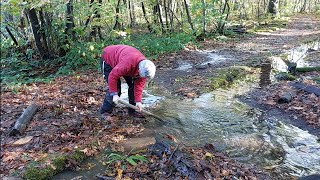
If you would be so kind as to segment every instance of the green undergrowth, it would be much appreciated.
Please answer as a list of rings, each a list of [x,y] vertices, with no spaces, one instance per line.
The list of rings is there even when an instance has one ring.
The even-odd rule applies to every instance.
[[[254,70],[248,67],[242,66],[238,66],[240,67],[232,67],[224,69],[220,69],[217,73],[218,73],[218,75],[209,79],[210,81],[210,89],[213,90],[215,89],[229,87],[236,84],[238,80],[251,81],[253,81],[252,77],[247,76],[254,73]]]
[[[49,165],[44,166],[39,163],[41,162],[33,162],[28,165],[22,176],[24,178],[22,179],[31,180],[41,180],[50,179],[50,178],[66,169],[67,169],[70,164],[77,165],[72,163],[81,163],[86,157],[86,155],[82,152],[78,150],[76,150],[72,153],[67,155],[62,155],[51,159],[51,164]]]
[[[251,25],[249,30],[247,31],[252,33],[257,32],[272,32],[281,29],[286,28],[287,25],[289,21],[288,20],[290,19],[286,18],[277,18],[273,19],[271,17],[263,19],[262,19],[256,22]]]
[[[133,46],[140,50],[145,56],[151,60],[155,60],[162,54],[176,52],[182,50],[185,46],[190,44],[194,45],[196,41],[193,35],[185,33],[174,33],[176,34],[164,35],[161,36],[153,34],[133,35],[128,35],[124,37],[108,39],[104,41],[94,42],[77,42],[73,44],[65,56],[53,58],[48,60],[42,60],[35,58],[35,51],[29,51],[25,54],[19,53],[7,54],[6,57],[1,57],[1,85],[12,86],[17,85],[28,84],[36,82],[49,82],[58,75],[70,75],[77,72],[92,70],[98,70],[101,54],[104,47],[113,44],[124,44]]]

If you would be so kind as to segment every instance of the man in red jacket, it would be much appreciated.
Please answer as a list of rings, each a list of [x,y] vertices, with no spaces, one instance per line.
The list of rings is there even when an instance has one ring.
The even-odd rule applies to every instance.
[[[104,77],[108,84],[106,93],[104,101],[100,110],[101,117],[106,120],[110,119],[113,107],[118,103],[119,97],[121,94],[121,83],[120,78],[123,77],[128,85],[128,91],[129,103],[138,107],[141,112],[142,108],[142,93],[147,79],[151,79],[155,77],[156,68],[153,62],[147,59],[140,51],[133,47],[125,45],[112,45],[104,48],[100,64]],[[135,116],[140,116],[133,109],[129,109],[129,114]]]

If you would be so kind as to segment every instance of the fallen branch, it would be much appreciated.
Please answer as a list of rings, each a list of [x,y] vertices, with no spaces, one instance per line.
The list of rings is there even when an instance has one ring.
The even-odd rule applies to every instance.
[[[169,156],[168,160],[166,162],[170,161],[170,163],[174,168],[177,171],[183,176],[189,179],[204,179],[203,177],[203,173],[198,171],[197,167],[194,165],[193,158],[191,158],[191,155],[185,152],[182,152],[174,142],[166,138],[161,137],[157,136],[159,137],[156,137],[156,143],[152,146],[150,148],[150,152],[155,155],[159,157],[164,157],[164,155]],[[171,147],[175,147],[176,148],[172,151],[171,152]]]
[[[35,104],[31,104],[26,108],[22,114],[17,120],[12,130],[11,130],[9,134],[10,136],[14,136],[18,134],[21,135],[25,130],[27,126],[31,120],[32,118],[35,114],[38,108],[39,107]]]
[[[318,96],[320,96],[320,88],[319,88],[315,86],[302,83],[298,82],[293,82],[295,83],[290,83],[291,86],[297,89],[303,90],[304,91],[308,93],[313,93]]]

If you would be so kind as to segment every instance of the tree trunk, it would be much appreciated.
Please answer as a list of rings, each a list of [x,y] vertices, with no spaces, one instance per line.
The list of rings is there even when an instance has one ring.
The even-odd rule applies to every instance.
[[[173,22],[174,15],[174,11],[171,9],[174,9],[173,5],[174,7],[174,0],[169,0],[168,3],[168,12],[169,10],[168,14],[169,12],[170,27],[170,32],[174,32],[174,24],[173,26],[174,20]]]
[[[267,5],[266,0],[263,0],[263,13],[266,14],[268,13],[265,13],[267,8],[267,7],[266,3]]]
[[[53,31],[52,28],[52,13],[46,12],[44,12],[44,17],[46,25],[47,31],[48,34],[53,34],[52,31]],[[48,51],[49,50],[51,52],[55,52],[53,48],[55,48],[58,46],[54,46],[53,41],[54,43],[54,37],[51,35],[47,38]]]
[[[224,32],[225,23],[228,19],[229,14],[230,10],[229,2],[228,1],[230,0],[225,0],[225,2],[221,13],[222,15],[226,13],[226,15],[225,19],[221,19],[224,17],[222,17],[218,23],[218,25],[217,29],[218,33],[223,34]],[[227,14],[226,12],[227,10]]]
[[[86,20],[84,29],[86,29],[89,23],[91,18],[93,17],[89,16],[88,16],[87,20]],[[90,4],[89,7],[91,8],[94,1],[95,0],[90,0]]]
[[[26,25],[25,18],[24,10],[22,10],[20,16],[20,22],[19,26],[20,30],[23,35],[25,39],[26,41],[27,39],[27,37],[25,29]]]
[[[132,18],[132,22],[131,20],[132,24],[132,27],[135,26],[136,22],[135,7],[135,3],[134,5],[135,1],[136,0],[131,0],[131,4],[132,2],[131,6]]]
[[[18,134],[20,135],[24,132],[32,118],[35,114],[38,108],[39,107],[35,104],[31,104],[26,108],[22,114],[18,119],[15,124],[13,128],[10,132],[9,134],[12,136],[14,136]]]
[[[15,44],[17,47],[18,45],[18,43],[16,39],[8,27],[9,26],[5,26],[5,28],[7,32]]]
[[[144,17],[147,23],[147,26],[150,33],[152,33],[152,27],[151,29],[150,22],[149,23],[148,19],[146,15],[145,7],[143,1],[141,3],[143,14]]]
[[[166,23],[165,21],[166,25],[166,29],[168,30],[169,29],[169,25],[168,21],[169,23],[168,16],[168,9],[167,5],[166,0],[163,0],[163,3],[165,15],[165,19]]]
[[[46,32],[47,28],[46,25],[44,18],[43,12],[42,9],[39,12],[39,17],[41,24],[41,28],[42,30],[40,32],[41,38],[42,40],[45,53],[45,55],[48,59],[50,56],[48,48],[48,46]]]
[[[162,33],[164,33],[165,32],[164,25],[162,18],[162,11],[161,4],[160,0],[157,0],[158,14],[159,21],[161,26]]]
[[[298,3],[298,0],[295,0],[294,4],[293,11],[296,12]]]
[[[300,10],[300,13],[305,12],[306,8],[307,0],[304,0],[303,3],[303,4]]]
[[[257,14],[257,18],[260,19],[260,0],[258,0]]]
[[[203,27],[203,32],[202,32],[205,37],[206,31],[206,5],[205,0],[202,0],[202,7],[203,5],[202,10],[202,17],[203,15],[202,19]]]
[[[189,6],[187,0],[184,0],[184,3],[187,15],[188,21],[188,22],[190,25],[192,31],[195,32],[194,29],[191,18],[189,10]]]
[[[98,33],[99,37],[102,37],[100,29],[102,27],[95,25],[94,25],[90,34],[90,38],[93,39],[95,39],[97,36]],[[98,13],[98,8],[95,8],[94,10],[94,14],[92,19],[96,18],[99,19],[100,19],[100,16],[101,18],[99,11]],[[98,3],[99,3],[98,5],[100,8],[102,1],[102,0],[99,0]],[[100,31],[100,35],[99,33]]]
[[[158,20],[159,20],[157,12],[158,12],[158,6],[156,5],[154,6],[153,7],[153,20],[154,24],[158,24]]]
[[[268,13],[273,14],[271,15],[276,16],[278,13],[278,0],[269,0],[268,9]]]
[[[130,22],[130,23],[129,27],[132,28],[134,23],[133,21],[132,8],[131,9],[132,5],[132,4],[130,0],[128,2],[128,11]]]
[[[34,9],[30,9],[28,13],[29,14],[29,18],[30,22],[34,37],[36,45],[42,59],[46,59],[46,53],[42,44],[41,39],[40,30],[40,26],[36,12],[37,11],[33,8]]]
[[[64,38],[62,41],[64,45],[65,45],[69,44],[69,39],[73,39],[76,37],[74,37],[75,35],[73,30],[74,26],[73,8],[73,0],[69,0],[66,5],[67,6],[66,13],[65,25]],[[62,46],[60,46],[60,51],[59,55],[62,56],[66,55],[66,54],[68,51],[68,49],[66,49]]]
[[[115,24],[113,29],[120,29],[121,27],[120,23],[119,22],[119,18],[120,8],[120,4],[121,0],[118,0],[116,8],[116,9]]]
[[[75,34],[73,29],[75,25],[74,24],[73,7],[73,0],[69,0],[67,4],[66,17],[66,24],[65,33],[66,37],[72,37],[70,38],[74,39]]]

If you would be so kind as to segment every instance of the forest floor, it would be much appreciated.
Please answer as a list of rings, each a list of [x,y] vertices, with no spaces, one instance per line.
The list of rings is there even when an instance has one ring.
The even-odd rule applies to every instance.
[[[39,83],[21,87],[13,90],[5,87],[1,88],[1,160],[0,177],[7,176],[19,176],[28,168],[44,168],[48,167],[55,172],[58,166],[53,159],[72,152],[76,150],[87,156],[92,156],[109,146],[114,151],[124,151],[123,146],[119,143],[130,137],[134,137],[142,133],[144,120],[130,118],[125,109],[116,109],[117,116],[113,116],[114,126],[109,127],[99,120],[98,111],[104,96],[104,81],[98,72],[88,72],[69,76],[59,77],[47,84]],[[246,35],[225,41],[207,40],[201,43],[201,49],[216,52],[220,55],[234,58],[219,63],[204,67],[201,63],[209,60],[205,53],[201,53],[193,47],[188,47],[181,52],[163,55],[156,62],[158,69],[155,80],[155,84],[169,92],[182,98],[193,98],[208,90],[210,82],[209,78],[217,75],[217,69],[236,65],[257,67],[263,62],[267,62],[270,55],[279,55],[285,51],[303,43],[316,40],[320,34],[320,20],[310,16],[301,15],[291,19],[286,28],[271,32]],[[290,104],[280,105],[276,103],[275,98],[283,88],[287,86],[287,82],[283,81],[257,90],[257,92],[250,94],[257,104],[266,105],[266,108],[282,108],[284,113],[292,114],[306,120],[313,127],[319,127],[319,97],[299,92],[297,97]],[[253,179],[259,176],[258,171],[246,169],[224,156],[216,155],[218,163],[210,165],[212,171],[217,172],[216,177],[232,177],[236,173],[242,172],[239,176]],[[8,133],[25,108],[33,102],[41,106],[24,134],[20,136],[9,136]],[[142,166],[137,173],[149,175],[154,178],[164,177],[159,173],[149,173],[154,170],[150,167],[162,165],[160,159],[150,160],[149,167]],[[202,149],[189,149],[194,155],[195,159],[212,156]],[[192,68],[185,71],[176,70],[182,61],[192,64]],[[76,164],[71,160],[66,159],[64,163],[68,168],[75,168]],[[320,71],[316,72],[299,74],[298,76],[320,76]],[[119,172],[119,166],[115,168],[114,176],[126,176],[126,172]],[[310,80],[305,82],[319,88],[319,85]],[[311,58],[319,60],[319,53],[315,52]],[[308,113],[307,109],[313,109],[312,116]],[[179,176],[179,172],[171,175]],[[229,162],[227,167],[223,162]],[[315,134],[319,133],[318,129]],[[127,173],[128,176],[133,174]]]

